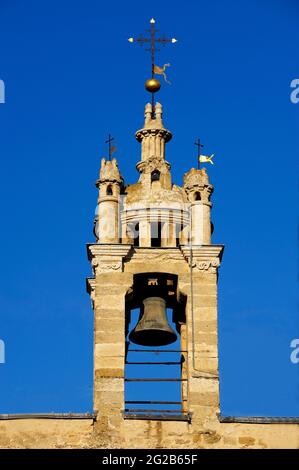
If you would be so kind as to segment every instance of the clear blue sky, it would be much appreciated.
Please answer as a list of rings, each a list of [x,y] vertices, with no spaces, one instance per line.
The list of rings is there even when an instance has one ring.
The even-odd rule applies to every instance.
[[[299,77],[298,49],[299,37],[299,6],[296,0],[220,0],[164,1],[151,8],[151,4],[142,2],[57,0],[0,0],[0,78],[6,83],[6,104],[0,104],[1,205],[0,258],[0,338],[6,342],[6,364],[0,364],[0,412],[79,412],[92,410],[92,341],[93,318],[89,297],[85,292],[85,277],[91,274],[84,243],[93,242],[92,225],[97,194],[94,184],[108,131],[117,138],[119,164],[127,183],[137,181],[135,165],[139,158],[139,147],[133,133],[142,126],[144,105],[148,99],[142,85],[149,74],[149,55],[138,46],[129,44],[126,38],[143,32],[153,15],[161,32],[180,39],[176,45],[163,48],[157,57],[157,64],[170,63],[169,76],[172,86],[164,85],[158,97],[164,106],[165,125],[175,134],[167,149],[167,158],[172,163],[174,183],[181,184],[183,173],[195,164],[194,138],[201,137],[206,151],[215,153],[215,166],[209,168],[210,178],[215,187],[213,202],[214,242],[226,244],[219,282],[219,311],[221,410],[223,414],[290,416],[299,415],[299,366],[290,362],[290,341],[298,336],[297,262],[298,142],[299,106],[290,102],[290,81]]]

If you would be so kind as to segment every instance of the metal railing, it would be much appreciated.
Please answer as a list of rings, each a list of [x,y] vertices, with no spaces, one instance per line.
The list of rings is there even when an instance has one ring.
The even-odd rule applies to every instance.
[[[185,408],[187,400],[183,399],[179,401],[157,400],[141,400],[125,400],[125,405],[123,415],[125,419],[171,420],[190,421],[190,414],[185,411]],[[151,378],[147,377],[125,377],[125,382],[128,383],[132,382],[139,383],[158,383],[162,382],[171,383],[180,383],[187,382],[187,378],[177,377],[155,377]],[[126,360],[125,364],[129,366],[132,365],[146,365],[151,367],[156,365],[163,366],[178,366],[182,364],[182,359],[180,360],[153,361],[149,360],[140,361],[138,360]],[[187,352],[186,350],[176,349],[132,349],[128,348],[128,353],[159,353],[182,354]],[[170,405],[169,407],[161,408],[150,405]],[[137,405],[144,405],[144,407],[138,408]],[[136,405],[133,407],[129,406],[131,405]]]

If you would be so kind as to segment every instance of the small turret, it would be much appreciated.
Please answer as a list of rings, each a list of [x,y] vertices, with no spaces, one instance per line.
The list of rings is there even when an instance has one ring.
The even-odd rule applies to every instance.
[[[118,168],[117,162],[115,158],[110,161],[102,158],[101,163],[100,176],[95,185],[99,188],[98,207],[97,215],[95,221],[95,234],[99,243],[119,243],[119,198],[123,188],[123,179]]]
[[[209,182],[208,176],[204,167],[203,169],[197,170],[193,168],[184,175],[184,188],[191,206],[190,229],[192,245],[207,245],[211,243],[211,222],[210,213],[212,205],[210,198],[214,188]]]

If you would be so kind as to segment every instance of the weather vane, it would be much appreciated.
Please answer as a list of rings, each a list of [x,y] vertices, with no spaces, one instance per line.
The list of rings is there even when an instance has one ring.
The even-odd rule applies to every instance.
[[[213,154],[209,156],[201,155],[201,148],[205,147],[204,146],[201,142],[199,138],[194,143],[194,145],[196,145],[198,149],[197,153],[198,169],[200,169],[200,163],[209,163],[213,165],[214,165],[214,162],[212,160],[214,156],[214,154]]]
[[[114,140],[115,140],[109,133],[108,138],[105,142],[107,145],[108,143],[108,150],[109,160],[111,160],[112,153],[113,154],[116,150],[116,146],[115,145],[111,145]]]
[[[163,75],[164,79],[166,83],[171,83],[167,80],[165,70],[170,66],[169,62],[162,67],[155,65],[155,52],[160,51],[155,47],[157,42],[164,46],[168,43],[175,43],[178,41],[174,38],[164,38],[166,37],[159,38],[154,35],[160,30],[155,29],[155,21],[153,17],[150,21],[151,29],[145,30],[150,32],[150,38],[141,36],[137,38],[132,37],[127,40],[131,43],[136,42],[143,46],[144,43],[150,43],[150,48],[146,49],[146,50],[151,52],[151,79],[146,80],[145,86],[146,90],[152,94],[152,111],[154,115],[154,93],[158,92],[161,86],[159,80],[155,79],[153,75]]]

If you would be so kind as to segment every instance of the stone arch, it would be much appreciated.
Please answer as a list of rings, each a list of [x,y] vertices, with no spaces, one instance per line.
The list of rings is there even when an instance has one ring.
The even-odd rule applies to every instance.
[[[113,189],[112,184],[108,184],[106,190],[106,195],[113,195]]]

